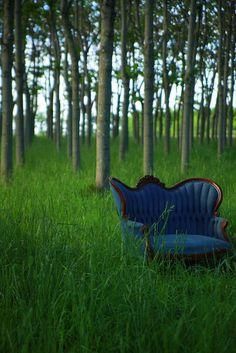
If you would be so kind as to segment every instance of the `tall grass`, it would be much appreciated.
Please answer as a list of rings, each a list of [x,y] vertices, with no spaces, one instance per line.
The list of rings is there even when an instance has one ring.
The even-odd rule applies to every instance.
[[[28,154],[25,167],[16,171],[11,185],[0,190],[0,346],[0,352],[24,353],[99,352],[182,352],[235,352],[236,338],[236,287],[234,258],[225,259],[214,266],[196,266],[188,267],[181,263],[170,264],[159,261],[148,264],[141,258],[130,258],[123,248],[118,219],[110,192],[99,193],[94,189],[95,169],[95,147],[82,147],[82,171],[77,174],[73,173],[64,148],[61,154],[57,154],[53,145],[46,140],[37,138]],[[235,150],[227,151],[218,161],[215,146],[196,146],[192,152],[192,163],[187,177],[198,176],[212,178],[222,186],[224,193],[221,215],[229,219],[229,231],[233,236],[236,226],[236,189]],[[142,149],[131,143],[126,162],[118,162],[118,145],[114,142],[111,153],[111,174],[133,186],[142,175]],[[181,179],[177,146],[173,140],[173,148],[168,161],[163,156],[163,146],[158,144],[155,154],[155,175],[169,186]]]

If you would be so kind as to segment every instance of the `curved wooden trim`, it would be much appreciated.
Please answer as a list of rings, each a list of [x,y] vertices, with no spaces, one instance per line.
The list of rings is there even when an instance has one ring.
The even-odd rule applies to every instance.
[[[116,178],[111,178],[110,176],[109,181],[112,186],[116,191],[118,194],[120,198],[121,204],[121,208],[122,218],[127,219],[128,219],[128,215],[126,213],[126,203],[125,198],[121,190],[117,186],[117,185],[112,182],[112,179],[113,179],[121,183],[122,184],[124,184],[117,179]]]
[[[230,239],[226,230],[227,225],[228,227],[228,222],[229,221],[225,220],[221,223],[221,229],[224,237],[226,241],[231,242]]]
[[[150,183],[153,183],[158,185],[164,188],[165,186],[165,184],[160,181],[160,179],[152,175],[146,175],[140,179],[136,185],[136,187],[137,189],[141,187],[142,186],[146,185]]]

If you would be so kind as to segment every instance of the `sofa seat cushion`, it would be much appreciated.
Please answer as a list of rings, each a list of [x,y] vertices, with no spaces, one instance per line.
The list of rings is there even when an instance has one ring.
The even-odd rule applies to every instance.
[[[215,238],[207,236],[191,234],[169,234],[165,235],[151,235],[149,238],[149,244],[156,255],[182,255],[193,256],[209,254],[218,254],[224,253],[232,249],[232,245],[227,241],[222,240]]]

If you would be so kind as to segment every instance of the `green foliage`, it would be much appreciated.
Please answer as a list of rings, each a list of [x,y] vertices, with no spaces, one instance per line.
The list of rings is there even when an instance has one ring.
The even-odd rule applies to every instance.
[[[37,138],[28,154],[25,168],[16,170],[11,186],[0,190],[0,245],[1,249],[0,266],[1,275],[0,288],[0,351],[5,353],[12,352],[24,353],[101,352],[156,352],[187,352],[192,353],[235,352],[236,288],[234,259],[226,259],[215,266],[200,266],[188,267],[181,263],[172,264],[159,261],[148,264],[141,258],[131,258],[126,254],[122,243],[119,223],[110,191],[99,193],[94,189],[95,165],[95,146],[82,147],[83,165],[80,174],[74,174],[66,157],[65,146],[61,155],[57,154],[53,145],[45,139]],[[230,225],[229,230],[232,235],[236,225],[235,181],[236,175],[232,167],[235,163],[235,149],[226,152],[219,161],[215,158],[216,146],[212,145],[207,148],[196,145],[192,153],[192,164],[186,177],[200,176],[212,178],[222,186],[224,193],[221,215],[227,217]],[[113,144],[111,152],[111,173],[130,185],[135,185],[138,178],[142,176],[142,147],[130,143],[130,151],[125,162],[118,162],[118,142]],[[178,147],[172,141],[173,149],[168,161],[163,156],[163,146],[158,144],[155,154],[155,174],[169,186],[180,180]]]
[[[139,76],[143,77],[143,72],[144,71],[140,70],[140,65],[136,63],[135,62],[132,66],[128,66],[126,67],[126,71],[130,79],[137,79]]]

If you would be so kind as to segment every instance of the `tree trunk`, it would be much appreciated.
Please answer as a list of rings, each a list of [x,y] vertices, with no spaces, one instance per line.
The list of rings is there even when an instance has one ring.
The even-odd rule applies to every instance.
[[[64,78],[66,86],[67,96],[68,111],[67,120],[67,153],[69,158],[71,159],[72,157],[72,90],[71,83],[69,79],[69,75],[68,56],[68,49],[66,45],[65,55],[64,66]]]
[[[218,59],[218,155],[219,157],[222,153],[224,149],[224,118],[225,120],[224,113],[224,106],[223,87],[223,55],[222,51],[223,39],[224,34],[223,31],[223,25],[222,23],[223,19],[222,4],[222,0],[219,0],[218,5],[218,15],[219,37]]]
[[[51,49],[49,53],[50,57],[50,64],[48,70],[48,77],[47,81],[48,85],[48,97],[47,102],[48,100],[47,107],[47,137],[52,140],[53,140],[53,110],[54,92],[54,86],[55,85],[51,86],[51,80],[52,62],[52,58]]]
[[[210,86],[208,89],[207,94],[207,98],[206,115],[206,136],[207,142],[209,145],[210,139],[210,128],[211,108],[210,108],[212,97],[213,92],[214,88],[214,85],[216,73],[216,69],[214,69],[213,74],[212,80],[211,81]]]
[[[159,112],[159,100],[158,91],[157,89],[156,95],[156,99],[154,115],[153,130],[153,141],[154,145],[156,145],[158,140],[157,135],[157,128]]]
[[[145,20],[144,43],[144,106],[144,128],[143,155],[143,168],[144,174],[153,174],[153,102],[154,80],[154,64],[153,41],[153,10],[154,0],[146,0],[145,7]]]
[[[54,87],[50,87],[49,96],[49,102],[47,108],[47,135],[52,141],[53,139],[53,113],[54,93]]]
[[[60,72],[57,71],[55,74],[55,139],[57,151],[60,151],[61,147],[61,127],[60,108]]]
[[[181,53],[182,64],[181,81],[181,92],[178,109],[178,133],[179,131],[178,138],[178,143],[180,150],[182,149],[182,145],[183,127],[183,116],[184,98],[184,88],[185,74],[186,68],[185,49],[184,51],[185,44],[183,44],[183,47]]]
[[[229,106],[228,115],[228,142],[229,146],[232,146],[233,138],[233,104],[234,90],[235,78],[234,74],[235,62],[235,52],[236,32],[236,25],[235,27],[236,19],[236,4],[231,3],[231,6],[232,22],[234,25],[232,33],[231,46],[230,50],[231,52],[231,58],[230,77],[231,77],[230,94]]]
[[[97,125],[96,148],[96,187],[100,189],[109,187],[109,183],[108,179],[110,171],[110,147],[109,143],[110,117],[111,91],[111,77],[112,65],[113,43],[114,30],[115,8],[115,0],[103,0],[101,6],[101,38],[99,60],[99,72],[98,95],[98,108]]]
[[[141,103],[141,114],[140,118],[141,120],[140,124],[141,128],[140,126],[141,130],[141,142],[143,146],[144,142],[144,100],[142,100]]]
[[[54,6],[50,8],[50,26],[52,38],[54,56],[55,60],[54,67],[54,77],[55,99],[55,140],[57,151],[60,151],[61,147],[61,119],[60,114],[61,116],[60,107],[60,63],[61,61],[60,46],[56,25],[55,12],[56,10]]]
[[[139,144],[140,142],[140,112],[135,109],[133,109],[133,136],[136,143]]]
[[[12,173],[12,128],[13,108],[12,85],[12,79],[11,72],[13,64],[13,20],[14,0],[4,0],[3,7],[3,29],[2,52],[2,129],[1,152],[1,173],[2,179],[5,183],[8,182],[10,177]]]
[[[158,100],[159,105],[160,109],[159,116],[159,139],[161,140],[163,137],[163,115],[162,100],[162,89],[160,89],[160,92]]]
[[[190,134],[190,119],[192,115],[193,105],[193,91],[194,75],[193,71],[194,67],[194,40],[195,38],[194,31],[196,19],[196,0],[191,0],[190,9],[190,15],[188,31],[188,42],[187,57],[187,61],[185,77],[184,105],[183,120],[182,142],[181,161],[181,170],[184,174],[188,168],[189,164]]]
[[[91,91],[91,80],[88,69],[87,60],[87,52],[85,53],[84,51],[84,67],[86,82],[87,103],[86,106],[87,124],[87,143],[89,147],[91,145],[92,133],[92,110]]]
[[[176,120],[177,137],[177,143],[180,149],[182,135],[181,130],[181,125],[182,127],[181,120],[181,108],[183,104],[183,85],[181,85],[181,91],[180,95],[179,100],[177,111]]]
[[[193,61],[192,66],[195,67],[195,61],[197,50],[198,45],[199,35],[201,29],[202,17],[202,10],[203,8],[201,3],[199,3],[197,8],[197,6],[196,5],[196,9],[198,9],[198,20],[193,29],[193,37],[194,35],[193,44],[193,55],[192,53]],[[189,121],[190,121],[189,134],[189,151],[193,145],[194,141],[194,102],[195,82],[195,76],[193,72],[192,79],[191,90],[192,90],[189,96],[191,96],[192,101],[191,104],[192,108],[190,112]]]
[[[25,108],[24,133],[25,148],[27,148],[30,144],[31,140],[30,137],[30,133],[31,115],[31,105],[30,94],[27,80],[27,76],[25,72],[24,88],[25,96]]]
[[[201,106],[200,109],[198,111],[197,116],[197,120],[196,133],[196,137],[199,138],[200,138],[200,125],[201,111]]]
[[[199,115],[201,119],[200,128],[200,143],[203,144],[205,132],[205,111],[204,106],[205,94],[204,75],[205,69],[203,53],[203,49],[201,49],[200,52],[200,72],[201,90],[201,99]]]
[[[92,107],[91,92],[91,88],[90,77],[88,77],[87,86],[87,96],[88,98],[86,107],[87,121],[87,143],[89,147],[91,144],[92,136],[93,132],[92,123]]]
[[[204,91],[202,90],[201,98],[200,111],[201,120],[200,129],[200,142],[202,145],[204,141],[205,129],[205,119],[206,121],[204,102]]]
[[[85,79],[84,75],[81,79],[81,87],[80,102],[81,106],[80,110],[82,114],[81,134],[81,141],[83,145],[85,142],[85,128],[86,112],[86,108],[84,103],[85,91]]]
[[[177,113],[178,99],[177,95],[178,87],[176,84],[176,93],[174,106],[173,121],[173,137],[176,138],[177,132],[176,126],[177,122]]]
[[[132,111],[133,129],[133,136],[136,143],[139,143],[140,139],[139,126],[139,113],[136,109],[135,100],[135,79],[133,79],[132,82]]]
[[[74,171],[77,171],[80,167],[79,130],[79,120],[80,116],[79,101],[79,82],[78,59],[78,54],[76,44],[72,35],[71,29],[72,27],[69,21],[69,5],[67,0],[61,0],[62,21],[65,33],[66,40],[71,59],[72,65],[72,125],[72,163]]]
[[[120,113],[120,104],[121,94],[118,81],[117,79],[117,88],[118,86],[117,95],[117,103],[116,114],[114,114],[113,119],[113,125],[112,134],[113,138],[115,138],[119,136],[119,131]]]
[[[24,163],[24,126],[23,103],[23,98],[24,76],[23,48],[22,41],[23,37],[22,30],[22,5],[21,0],[17,0],[19,1],[15,1],[14,15],[15,25],[15,60],[16,82],[16,88],[17,96],[16,100],[17,104],[16,127],[16,165],[21,167]]]
[[[31,60],[33,63],[33,68],[32,72],[33,78],[33,82],[30,97],[30,119],[29,124],[29,140],[30,144],[31,144],[35,135],[35,119],[38,107],[38,86],[39,70],[37,61],[37,57],[38,53],[37,52],[37,48],[35,42],[35,40],[32,33],[31,39],[32,37],[32,47]]]
[[[214,113],[212,117],[212,127],[211,136],[212,140],[215,140],[217,137],[218,116],[219,104],[219,91],[217,94],[217,98],[216,102],[215,109]]]
[[[226,128],[228,112],[227,105],[228,86],[229,66],[229,60],[230,46],[232,31],[231,23],[232,19],[231,12],[230,14],[231,7],[230,9],[226,3],[225,6],[226,10],[227,8],[228,16],[229,16],[226,40],[224,60],[223,77],[223,109],[224,113],[223,126],[223,131],[224,147],[226,144],[226,132],[227,128]],[[236,26],[236,24],[233,25]]]
[[[163,63],[163,81],[165,96],[165,139],[164,148],[165,156],[168,156],[170,151],[170,122],[171,118],[169,104],[169,98],[170,92],[169,81],[167,63],[167,48],[168,26],[168,17],[167,0],[164,0],[163,5],[163,28],[164,32],[163,49],[162,57]]]
[[[125,0],[121,0],[121,70],[123,86],[123,97],[122,120],[122,124],[120,140],[120,147],[119,154],[120,160],[125,160],[125,155],[128,149],[128,118],[129,96],[129,77],[127,73],[127,35],[128,31],[127,16],[128,9],[127,4],[129,3]]]
[[[0,101],[0,138],[2,135],[2,98]],[[0,87],[0,97],[2,97],[2,87]],[[0,74],[2,78],[1,66],[0,69]]]

